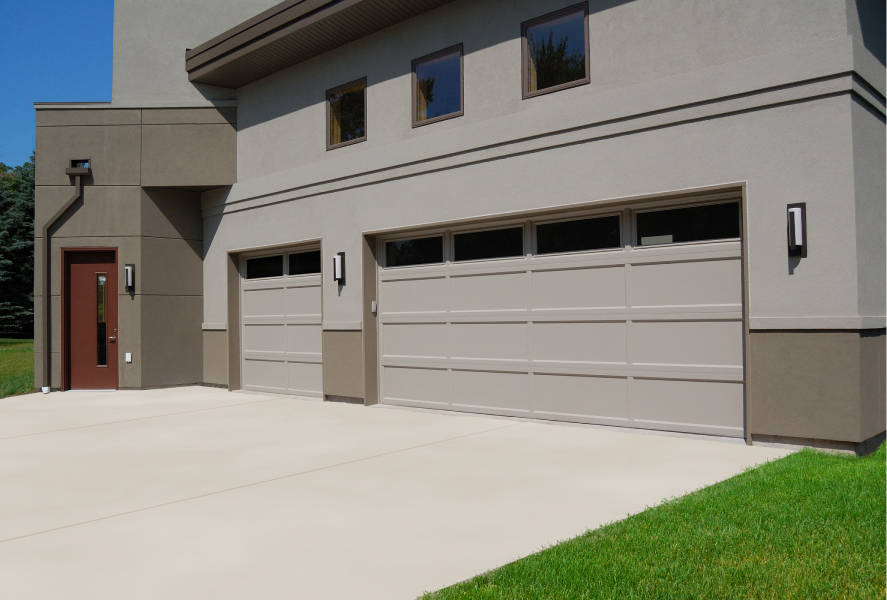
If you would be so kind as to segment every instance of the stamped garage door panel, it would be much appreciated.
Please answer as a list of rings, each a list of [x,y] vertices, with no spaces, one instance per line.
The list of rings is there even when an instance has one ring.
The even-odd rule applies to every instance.
[[[379,269],[380,390],[383,403],[698,433],[742,436],[744,396],[743,323],[740,241],[729,240],[641,247],[624,246],[606,250],[508,258]]]
[[[313,397],[322,397],[322,324],[321,278],[319,274],[288,276],[282,272],[280,276],[252,279],[242,278],[242,360],[243,388],[248,390],[290,394]]]

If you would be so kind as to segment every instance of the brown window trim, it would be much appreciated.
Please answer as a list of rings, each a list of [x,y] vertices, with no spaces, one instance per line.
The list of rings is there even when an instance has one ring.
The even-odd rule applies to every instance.
[[[455,45],[412,60],[411,65],[411,96],[412,106],[411,110],[412,118],[412,127],[414,128],[454,118],[460,117],[464,115],[464,60],[463,44],[461,43]],[[417,83],[416,74],[416,69],[419,64],[433,59],[442,56],[459,51],[460,73],[460,110],[456,112],[425,120],[418,122],[417,108],[416,87]]]
[[[527,99],[583,85],[590,84],[590,58],[588,13],[588,2],[582,2],[521,23],[521,67],[522,99]],[[585,53],[585,78],[532,92],[528,92],[527,69],[527,62],[528,58],[526,33],[528,28],[564,15],[577,12],[583,10]]]
[[[325,102],[326,110],[326,151],[362,142],[367,140],[368,127],[367,118],[367,77],[363,77],[327,90]],[[330,144],[331,132],[330,128],[331,122],[330,96],[335,93],[355,86],[359,84],[363,84],[364,90],[364,126],[365,132],[363,137],[332,145]]]

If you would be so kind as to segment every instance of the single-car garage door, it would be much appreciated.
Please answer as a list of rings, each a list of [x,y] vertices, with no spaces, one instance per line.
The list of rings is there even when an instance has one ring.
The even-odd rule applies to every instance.
[[[322,333],[321,259],[319,249],[281,251],[255,256],[245,256],[241,265],[242,380],[244,389],[316,397],[322,397]]]
[[[722,198],[708,204],[657,206],[498,223],[481,227],[441,230],[381,239],[379,283],[380,390],[383,403],[391,404],[689,432],[742,436],[744,431],[743,306],[739,200]]]

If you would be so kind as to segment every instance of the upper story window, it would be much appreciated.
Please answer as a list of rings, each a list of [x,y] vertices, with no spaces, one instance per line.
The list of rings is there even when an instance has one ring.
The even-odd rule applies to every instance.
[[[413,103],[413,127],[463,115],[462,98],[463,94],[462,69],[462,48],[461,44],[412,61]]]
[[[588,49],[587,4],[583,3],[525,22],[522,26],[523,62],[523,97],[526,98],[587,83],[590,79],[587,57]]]
[[[327,105],[328,127],[327,150],[359,142],[366,140],[366,77],[327,91]]]

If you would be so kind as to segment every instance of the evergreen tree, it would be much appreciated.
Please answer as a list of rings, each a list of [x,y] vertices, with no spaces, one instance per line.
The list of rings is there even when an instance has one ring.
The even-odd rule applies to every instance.
[[[28,338],[33,337],[34,215],[35,197],[35,159],[33,153],[30,160],[20,167],[11,167],[0,162],[0,336]]]

